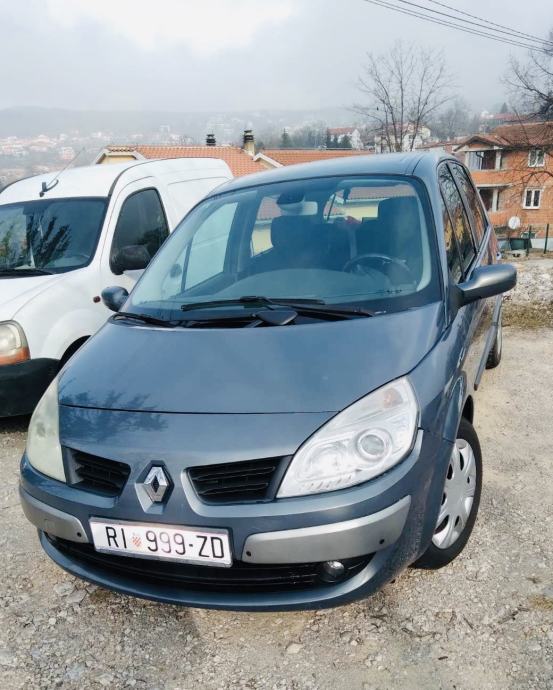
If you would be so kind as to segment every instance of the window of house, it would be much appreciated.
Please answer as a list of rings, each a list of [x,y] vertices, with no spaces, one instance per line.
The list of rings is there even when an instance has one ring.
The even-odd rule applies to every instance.
[[[529,188],[525,190],[523,198],[523,207],[528,209],[532,209],[539,208],[541,203],[541,199],[542,189],[531,189]]]
[[[114,233],[110,257],[111,262],[118,250],[127,246],[145,246],[150,256],[153,257],[169,233],[167,222],[160,198],[156,190],[152,189],[146,189],[133,194],[126,199],[122,206]]]
[[[462,270],[466,270],[475,256],[476,252],[470,227],[461,196],[453,178],[449,170],[446,165],[442,165],[439,170],[439,178],[440,186],[443,196],[453,227],[453,231],[457,241],[461,258]]]
[[[542,149],[533,149],[529,151],[528,162],[528,167],[543,167],[545,164],[545,151]]]
[[[496,150],[485,150],[481,151],[469,151],[466,161],[467,166],[471,171],[480,170],[486,170],[495,169],[496,165]]]
[[[477,192],[464,169],[460,165],[452,164],[451,167],[454,173],[455,177],[463,192],[467,201],[473,217],[474,223],[474,230],[478,241],[481,241],[486,229],[486,222],[478,196]]]
[[[487,212],[498,210],[493,208],[494,201],[493,188],[480,188],[479,193],[485,208]]]

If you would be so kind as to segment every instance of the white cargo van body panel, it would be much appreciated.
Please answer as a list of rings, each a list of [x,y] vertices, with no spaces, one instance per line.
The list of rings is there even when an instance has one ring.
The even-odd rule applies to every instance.
[[[118,250],[131,246],[145,251],[150,258],[168,233],[172,232],[183,216],[211,190],[232,178],[232,174],[226,163],[217,159],[184,159],[142,161],[74,168],[61,173],[56,184],[41,196],[42,182],[52,184],[55,173],[28,178],[8,186],[0,195],[0,330],[3,322],[16,322],[26,338],[30,355],[29,362],[48,361],[52,371],[52,363],[63,361],[64,356],[100,328],[111,313],[100,300],[101,290],[113,284],[131,290],[141,270],[118,270]],[[60,201],[50,207],[63,209],[70,199],[73,203],[71,215],[73,226],[82,218],[81,231],[87,221],[75,209],[75,204],[95,200],[105,205],[96,243],[87,263],[85,253],[77,252],[83,265],[75,268],[52,262],[40,265],[34,258],[32,244],[25,250],[29,255],[20,266],[27,267],[19,275],[13,270],[8,250],[2,251],[2,239],[8,233],[9,213],[18,214],[18,241],[13,243],[15,253],[25,241],[25,219],[34,209],[44,207],[32,202]],[[0,416],[19,413],[10,409],[3,413],[2,376],[24,368],[26,362],[0,365]],[[63,210],[57,210],[51,214],[49,222],[62,225]],[[44,240],[48,230],[40,219],[37,241]],[[53,271],[53,276],[32,272],[35,267]],[[71,227],[66,233],[78,232],[78,227]]]

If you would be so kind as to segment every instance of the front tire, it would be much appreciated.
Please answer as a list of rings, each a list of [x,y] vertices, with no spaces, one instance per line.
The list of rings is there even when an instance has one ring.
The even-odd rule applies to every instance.
[[[460,424],[455,444],[447,470],[439,513],[431,544],[422,556],[414,563],[415,567],[427,569],[438,569],[452,562],[464,549],[472,532],[479,508],[482,484],[482,457],[478,437],[472,425],[464,417]]]

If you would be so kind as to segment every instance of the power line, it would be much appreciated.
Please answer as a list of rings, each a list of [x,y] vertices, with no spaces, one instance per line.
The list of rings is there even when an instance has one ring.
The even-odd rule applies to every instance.
[[[480,21],[491,26],[494,26],[506,29],[511,32],[525,38],[534,40],[545,44],[553,46],[553,41],[540,38],[531,34],[525,33],[504,25],[483,18],[458,9],[436,0],[426,0],[429,2],[436,5],[453,11],[457,13]]]
[[[422,19],[429,22],[456,29],[465,33],[487,38],[501,43],[515,46],[546,54],[551,53],[541,47],[534,46],[492,34],[457,24],[421,13],[410,9],[398,7],[382,0],[363,0],[366,2],[389,9],[396,12]]]
[[[460,22],[478,27],[478,29],[483,29],[506,35],[513,38],[518,38],[512,34],[518,32],[508,27],[499,28],[495,29],[488,25],[490,23],[485,20],[480,21],[488,22],[485,24],[484,24],[454,16],[448,13],[426,7],[410,0],[396,0],[399,2],[406,5],[411,6],[423,11],[443,16],[450,20]],[[531,37],[533,42],[535,40],[542,42],[544,40],[535,37]],[[526,38],[519,40],[530,41]]]

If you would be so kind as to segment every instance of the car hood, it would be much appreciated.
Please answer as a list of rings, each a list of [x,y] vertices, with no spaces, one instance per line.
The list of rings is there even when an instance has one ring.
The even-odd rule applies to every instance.
[[[399,313],[359,319],[294,326],[226,329],[165,329],[109,322],[77,353],[62,373],[60,381],[60,400],[62,404],[103,409],[179,413],[216,413],[225,414],[319,412],[340,410],[369,392],[413,369],[437,341],[442,329],[442,309],[440,303]]]
[[[62,274],[52,275],[2,278],[0,275],[0,321],[9,320],[15,318],[19,310],[29,301],[62,278]]]

